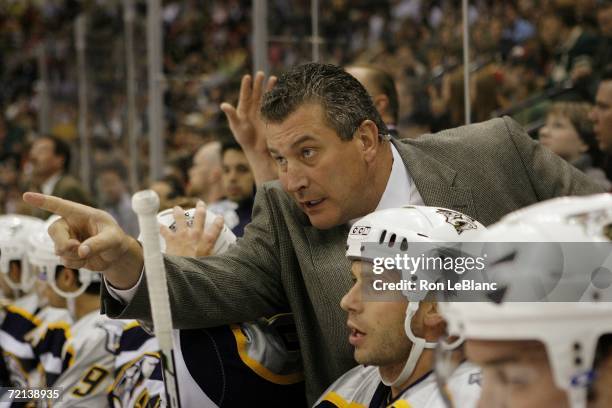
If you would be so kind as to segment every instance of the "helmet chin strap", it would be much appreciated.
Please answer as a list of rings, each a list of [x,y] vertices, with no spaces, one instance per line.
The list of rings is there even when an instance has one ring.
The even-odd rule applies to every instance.
[[[435,349],[437,342],[427,342],[424,338],[416,337],[412,331],[411,325],[412,319],[416,313],[419,307],[419,301],[410,301],[406,310],[405,327],[405,331],[407,336],[412,343],[412,346],[407,360],[402,370],[396,379],[392,381],[388,381],[384,379],[381,381],[387,386],[398,387],[405,383],[413,372],[424,349]]]
[[[72,319],[76,321],[76,312],[75,297],[70,297],[66,298],[67,305],[67,309]]]

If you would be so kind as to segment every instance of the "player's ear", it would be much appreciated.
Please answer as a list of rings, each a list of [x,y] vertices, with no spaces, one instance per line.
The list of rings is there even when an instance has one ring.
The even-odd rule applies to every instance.
[[[446,324],[444,319],[440,313],[438,307],[437,302],[427,301],[429,302],[422,302],[419,307],[425,307],[423,318],[423,323],[425,334],[425,338],[429,341],[437,341],[445,332]]]
[[[59,288],[63,290],[69,290],[79,286],[78,277],[78,270],[62,267],[56,277],[56,282]]]

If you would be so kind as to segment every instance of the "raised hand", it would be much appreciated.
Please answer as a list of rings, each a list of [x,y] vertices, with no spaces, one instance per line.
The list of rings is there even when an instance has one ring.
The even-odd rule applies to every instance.
[[[216,242],[223,228],[223,218],[219,216],[216,218],[210,229],[205,230],[206,213],[206,207],[203,201],[198,201],[196,207],[192,225],[189,225],[184,209],[178,206],[173,208],[173,214],[175,222],[175,227],[174,231],[163,225],[160,228],[160,232],[166,243],[166,253],[171,255],[197,257],[202,257],[211,255]]]
[[[258,71],[253,81],[251,75],[243,75],[237,107],[226,102],[222,103],[220,107],[227,117],[230,128],[236,140],[241,146],[251,166],[257,185],[277,178],[276,167],[273,161],[268,154],[265,135],[265,126],[260,115],[261,103],[264,90],[264,81],[265,77],[263,72]],[[265,91],[271,90],[278,79],[274,76],[270,76],[265,86]]]
[[[118,289],[126,289],[135,285],[140,275],[143,265],[142,249],[135,239],[126,234],[119,226],[110,214],[97,209],[56,197],[35,193],[24,193],[23,200],[33,206],[53,213],[62,217],[49,227],[49,233],[55,244],[56,253],[60,256],[62,263],[67,267],[77,269],[82,267],[95,271],[103,272],[110,283]]]

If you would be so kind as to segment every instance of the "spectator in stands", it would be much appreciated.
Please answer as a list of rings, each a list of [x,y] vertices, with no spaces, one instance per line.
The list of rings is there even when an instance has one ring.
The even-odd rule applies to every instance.
[[[597,8],[597,19],[600,37],[599,43],[595,57],[594,68],[597,72],[602,72],[612,60],[612,1],[606,0],[600,2]]]
[[[168,203],[180,197],[185,197],[185,191],[181,181],[175,174],[167,174],[167,175],[156,181],[151,184],[150,189],[156,192],[160,199],[160,209],[170,208]]]
[[[131,196],[124,181],[127,180],[127,172],[124,166],[118,162],[113,164],[108,164],[99,171],[98,186],[100,194],[100,208],[111,214],[120,226],[131,236],[137,237],[139,233],[137,218],[131,207]]]
[[[225,199],[222,179],[221,144],[218,140],[207,143],[200,147],[194,156],[193,160],[193,164],[189,172],[189,182],[187,190],[187,195],[192,198],[199,198],[205,202],[209,210],[224,217],[225,222],[231,230],[240,223],[239,218],[235,211],[237,207],[235,203],[229,200]]]
[[[390,134],[394,137],[399,137],[397,129],[397,125],[399,121],[399,108],[398,95],[394,79],[389,73],[375,66],[362,64],[347,66],[345,70],[359,81],[366,89],[370,95],[376,108],[380,114],[388,129]]]
[[[575,102],[559,102],[553,104],[547,113],[546,124],[539,130],[539,138],[541,143],[555,153],[585,173],[594,181],[600,184],[604,189],[609,190],[612,186],[602,169],[593,166],[594,162],[599,162],[601,154],[594,136],[592,123],[588,117],[591,105],[587,103]]]
[[[221,179],[222,170],[221,165],[221,143],[217,141],[212,141],[201,146],[197,151],[193,157],[192,166],[189,171],[189,179],[187,191],[189,196],[197,196],[203,200],[208,204],[218,201],[223,198],[223,189]]]
[[[251,217],[255,191],[255,180],[248,161],[242,149],[234,140],[227,142],[222,145],[222,165],[223,169],[222,180],[224,189],[227,199],[233,202],[237,205],[235,211],[238,216],[239,222],[232,230],[237,237],[241,237],[244,231],[244,227],[251,221]]]
[[[71,156],[69,144],[54,136],[47,135],[39,138],[34,142],[30,150],[30,162],[32,166],[32,187],[37,191],[84,204],[91,205],[91,200],[89,195],[78,181],[68,173],[70,165]],[[43,219],[47,219],[51,213],[34,210],[33,215]]]
[[[592,69],[593,61],[597,46],[597,38],[577,24],[574,7],[565,6],[557,8],[556,12],[552,12],[543,16],[540,21],[540,38],[546,50],[553,55],[548,74],[551,84],[560,84],[568,80],[574,81],[583,76]]]
[[[593,122],[595,135],[597,141],[600,149],[608,155],[612,155],[612,69],[608,68],[603,74],[596,94],[595,105],[590,114],[590,117]]]

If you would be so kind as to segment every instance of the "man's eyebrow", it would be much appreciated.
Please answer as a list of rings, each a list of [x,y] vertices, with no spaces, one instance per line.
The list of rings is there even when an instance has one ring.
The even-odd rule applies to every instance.
[[[304,142],[309,141],[316,141],[316,140],[313,136],[309,135],[303,135],[296,139],[288,148],[293,149],[298,145]],[[275,148],[268,147],[268,150],[270,154],[278,154],[278,152]]]

